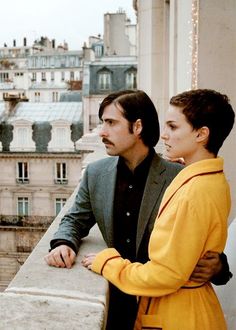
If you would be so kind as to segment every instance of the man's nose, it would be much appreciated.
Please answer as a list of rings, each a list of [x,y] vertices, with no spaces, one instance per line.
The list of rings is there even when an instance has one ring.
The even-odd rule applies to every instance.
[[[102,137],[106,136],[107,135],[104,125],[102,125],[99,131],[99,136]]]

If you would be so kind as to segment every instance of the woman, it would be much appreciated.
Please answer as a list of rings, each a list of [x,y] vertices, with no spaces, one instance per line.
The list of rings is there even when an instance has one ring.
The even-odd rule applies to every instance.
[[[176,177],[166,191],[163,198],[149,244],[149,260],[146,264],[134,263],[123,259],[115,249],[106,249],[96,255],[90,254],[82,261],[83,265],[102,275],[120,289],[127,293],[139,296],[139,309],[134,329],[193,330],[225,330],[226,326],[223,314],[220,305],[212,287],[209,282],[200,284],[188,280],[198,260],[208,251],[223,252],[227,235],[227,220],[230,209],[230,194],[229,187],[223,172],[223,159],[217,157],[218,152],[224,141],[232,129],[234,121],[234,112],[226,96],[212,90],[194,90],[179,94],[170,100],[170,107],[167,112],[165,126],[162,136],[166,149],[166,153],[169,158],[183,158],[186,166]]]

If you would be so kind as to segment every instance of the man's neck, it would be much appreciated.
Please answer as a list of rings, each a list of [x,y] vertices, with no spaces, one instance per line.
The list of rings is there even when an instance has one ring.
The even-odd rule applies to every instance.
[[[148,156],[150,150],[149,147],[145,146],[139,146],[141,147],[137,150],[132,150],[127,157],[123,157],[125,163],[129,169],[133,172],[138,165]]]

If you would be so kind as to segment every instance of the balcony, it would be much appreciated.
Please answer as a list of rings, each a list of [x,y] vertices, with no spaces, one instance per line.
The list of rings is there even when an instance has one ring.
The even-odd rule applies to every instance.
[[[103,240],[99,233],[98,228],[94,228],[88,238],[83,241],[75,264],[72,269],[66,269],[50,267],[44,262],[43,257],[47,253],[49,246],[49,242],[59,223],[61,218],[71,205],[75,196],[75,192],[68,201],[62,211],[57,217],[12,281],[4,293],[0,293],[0,304],[1,330],[13,329],[17,330],[34,329],[51,329],[64,330],[65,328],[76,329],[96,330],[104,329],[104,324],[106,317],[107,295],[108,286],[106,280],[81,266],[80,262],[84,254],[94,251],[99,251],[105,247]]]
[[[11,329],[20,330],[29,330],[33,329],[42,330],[64,330],[65,328],[87,330],[96,330],[105,329],[105,323],[107,311],[108,283],[102,277],[85,269],[80,263],[83,255],[89,252],[95,252],[99,251],[105,247],[104,242],[97,227],[93,229],[87,238],[83,240],[77,258],[75,265],[70,269],[55,268],[47,266],[43,259],[49,248],[49,242],[57,228],[62,217],[72,204],[78,187],[67,202],[65,206],[56,218],[47,231],[4,292],[0,294],[0,308],[1,330],[7,330]],[[235,248],[236,224],[236,218],[229,227],[229,237],[225,251],[228,257],[231,270],[234,274],[233,278],[226,286],[216,287],[215,288],[225,313],[228,324],[228,330],[232,330],[236,329],[236,298],[235,294],[236,290],[236,257],[234,252]],[[99,145],[97,151],[90,154],[84,160],[84,164],[88,163],[104,156],[104,150]],[[91,142],[88,138],[86,149],[91,151]]]
[[[68,179],[55,179],[54,182],[55,184],[64,185],[68,184]]]
[[[29,182],[29,178],[17,178],[16,181],[18,183],[24,184],[28,184]]]

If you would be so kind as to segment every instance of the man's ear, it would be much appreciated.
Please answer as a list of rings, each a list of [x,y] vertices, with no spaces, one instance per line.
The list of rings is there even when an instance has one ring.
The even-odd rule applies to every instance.
[[[201,128],[197,130],[197,138],[196,136],[197,142],[202,142],[206,143],[208,140],[210,132],[209,128],[206,126],[205,126],[201,127]]]
[[[133,131],[136,135],[140,135],[142,131],[143,128],[141,119],[137,119],[133,125]]]

